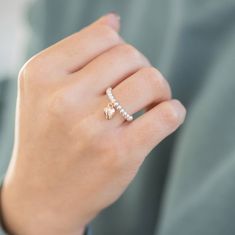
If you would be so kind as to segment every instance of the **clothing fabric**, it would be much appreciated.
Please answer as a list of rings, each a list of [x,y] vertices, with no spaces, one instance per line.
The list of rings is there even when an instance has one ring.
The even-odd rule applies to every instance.
[[[39,0],[30,9],[28,17],[33,32],[26,58],[70,34],[77,31],[106,12],[115,10],[120,13],[122,25],[121,34],[124,38],[142,51],[150,60],[154,66],[158,67],[168,80],[173,90],[173,96],[178,98],[187,106],[188,113],[185,123],[175,134],[169,137],[150,153],[136,177],[121,198],[111,206],[100,213],[92,223],[93,235],[198,235],[235,235],[235,189],[234,185],[235,171],[235,99],[235,0],[215,0],[211,1],[193,0],[132,0],[128,1],[102,0],[98,1],[88,0],[84,1],[80,0]],[[14,111],[16,92],[16,80],[4,80],[0,84],[0,171],[3,176],[12,152],[14,117]]]

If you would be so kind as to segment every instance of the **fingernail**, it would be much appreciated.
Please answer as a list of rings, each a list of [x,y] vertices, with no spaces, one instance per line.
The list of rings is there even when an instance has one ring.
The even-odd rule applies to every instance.
[[[106,15],[105,15],[103,19],[104,19],[106,24],[107,24],[111,27],[116,31],[119,31],[120,25],[120,16],[115,12],[111,12],[109,13]]]
[[[121,18],[119,14],[115,11],[112,11],[107,14],[115,15],[113,16],[116,17],[117,20],[120,21],[120,17]]]
[[[185,107],[184,106],[179,100],[173,99],[172,101],[174,105],[175,111],[176,111],[180,121],[182,122],[180,123],[183,123],[185,119],[186,115],[186,111],[187,112]]]

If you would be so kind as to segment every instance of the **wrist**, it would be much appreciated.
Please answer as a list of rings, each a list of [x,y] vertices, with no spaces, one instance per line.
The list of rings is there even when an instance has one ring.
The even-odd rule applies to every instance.
[[[22,207],[20,202],[16,200],[11,200],[12,197],[8,195],[8,191],[5,186],[4,189],[0,187],[0,220],[2,227],[7,234],[14,235],[14,234],[21,235],[42,235],[40,234],[47,235],[84,235],[85,231],[85,226],[77,226],[74,228],[69,228],[68,224],[61,223],[59,218],[59,214],[55,215],[50,214],[50,216],[46,216],[47,212],[45,211],[45,216],[42,216],[44,213],[40,212],[36,213],[34,209],[32,210],[25,206]]]

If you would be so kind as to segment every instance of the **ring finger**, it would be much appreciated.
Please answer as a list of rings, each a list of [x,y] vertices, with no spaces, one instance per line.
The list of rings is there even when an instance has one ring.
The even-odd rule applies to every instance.
[[[129,77],[113,88],[112,93],[118,102],[129,115],[132,115],[137,112],[149,106],[154,106],[158,104],[171,98],[171,91],[170,87],[168,83],[158,70],[152,67],[144,67],[131,76]],[[118,110],[116,110],[116,114],[109,122],[116,125],[122,124],[125,120]],[[109,102],[109,100],[105,94],[102,98],[101,104],[104,108]],[[105,119],[102,107],[101,109],[100,113]]]

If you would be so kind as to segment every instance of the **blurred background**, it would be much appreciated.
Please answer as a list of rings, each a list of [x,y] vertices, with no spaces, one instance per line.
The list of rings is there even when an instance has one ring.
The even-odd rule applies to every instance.
[[[235,174],[235,17],[235,0],[229,0],[101,0],[97,1],[91,0],[0,0],[0,136],[0,175],[3,177],[10,159],[13,143],[15,103],[17,91],[17,73],[26,60],[36,53],[67,36],[77,31],[102,15],[115,10],[121,17],[121,34],[125,40],[134,45],[149,58],[153,65],[160,69],[172,87],[173,96],[181,100],[188,110],[188,114],[185,124],[173,135],[168,138],[151,152],[135,179],[121,198],[113,205],[102,212],[91,224],[94,235],[199,235],[235,235],[235,190],[234,186]]]
[[[27,12],[28,4],[33,1],[27,0],[20,0],[16,1],[16,0],[5,1],[1,0],[0,3],[0,13],[1,17],[0,26],[1,34],[0,53],[1,57],[0,70],[0,76],[2,77],[7,75],[10,76],[14,76],[18,73],[19,65],[23,60],[25,56],[25,49],[27,48],[26,44],[29,34],[30,29],[27,22],[26,17]]]

